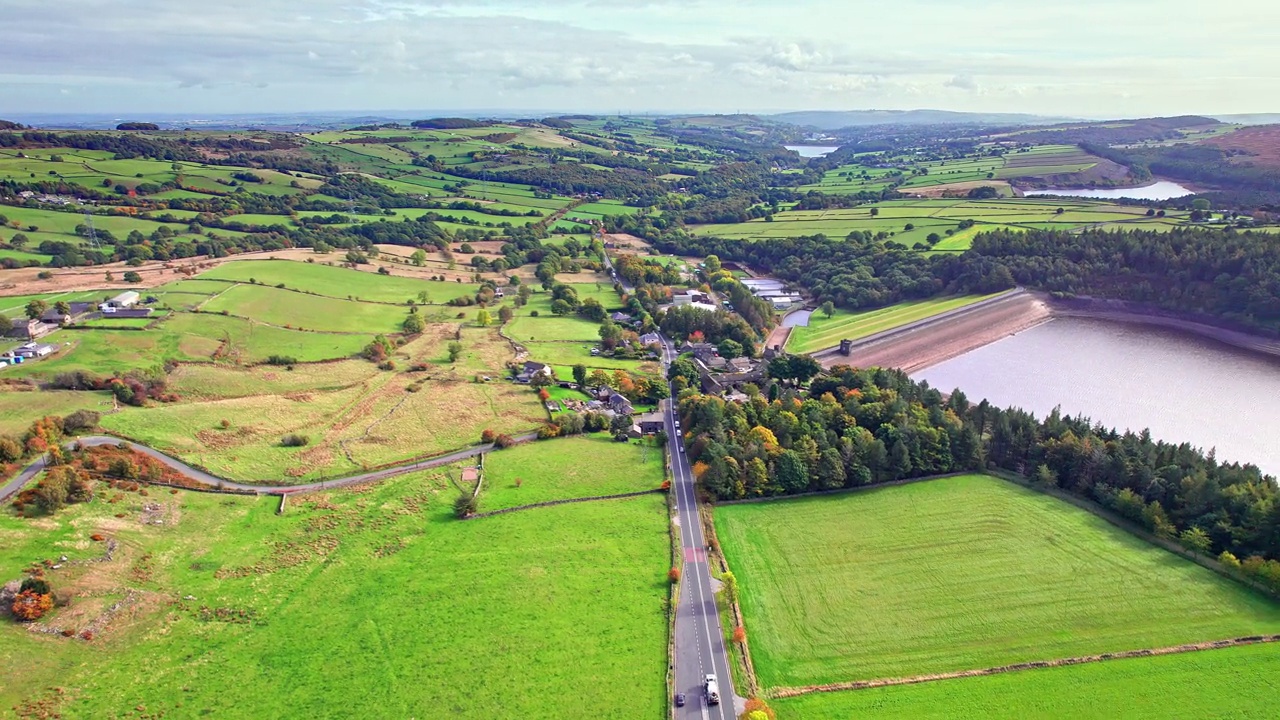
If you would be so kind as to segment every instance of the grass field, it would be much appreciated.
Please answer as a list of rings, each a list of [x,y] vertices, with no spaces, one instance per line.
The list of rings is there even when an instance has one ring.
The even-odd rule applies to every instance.
[[[719,538],[739,580],[754,665],[764,687],[908,676],[1205,641],[1280,631],[1280,605],[1163,549],[1151,545],[1072,505],[991,477],[970,475],[838,496],[722,507],[714,515]]]
[[[529,443],[486,455],[484,481],[481,496],[481,512],[557,499],[617,494],[658,488],[663,479],[664,460],[658,448],[644,449],[635,442],[619,443],[605,433],[599,435],[563,438],[549,442]]]
[[[230,288],[208,302],[202,308],[205,312],[215,314],[223,312],[282,328],[303,329],[325,332],[342,332],[368,334],[398,332],[407,313],[407,309],[312,295],[266,286],[242,284]]]
[[[111,395],[105,392],[48,391],[22,392],[0,391],[0,434],[22,435],[34,421],[46,416],[65,416],[77,410],[84,409],[105,412],[112,408]],[[4,377],[3,371],[0,371],[0,377]]]
[[[67,691],[52,701],[62,717],[125,717],[144,712],[167,717],[238,716],[331,717],[360,706],[385,717],[458,717],[660,718],[665,705],[668,520],[662,496],[562,506],[468,522],[453,520],[451,504],[457,492],[443,473],[410,475],[354,492],[294,498],[284,516],[275,516],[276,499],[182,493],[120,494],[123,500],[75,506],[50,519],[24,520],[0,513],[0,575],[13,579],[34,558],[90,558],[103,552],[88,536],[98,531],[121,543],[114,562],[67,566],[48,573],[53,586],[76,593],[73,603],[48,618],[62,627],[82,628],[108,604],[134,591],[139,600],[90,643],[32,633],[11,622],[0,625],[0,660],[7,668],[0,698],[6,708],[46,698],[54,685]],[[144,501],[163,505],[165,525],[143,525],[139,518]],[[626,702],[580,703],[583,687]]]
[[[470,284],[422,280],[400,276],[387,276],[345,268],[310,263],[276,260],[245,260],[220,265],[200,275],[200,279],[246,282],[253,278],[262,285],[273,286],[282,283],[289,289],[300,290],[334,298],[403,304],[410,300],[418,302],[418,294],[425,290],[431,303],[444,303],[455,298],[476,293],[477,286]]]
[[[975,295],[906,302],[879,309],[854,312],[839,309],[829,318],[817,310],[811,315],[808,326],[794,327],[787,343],[787,350],[797,353],[809,353],[839,345],[842,339],[858,339],[924,319],[992,297]]]
[[[145,408],[129,408],[103,419],[103,427],[203,466],[215,474],[238,480],[274,483],[353,474],[361,469],[478,444],[483,429],[513,434],[530,430],[546,418],[540,402],[530,388],[503,382],[473,383],[475,375],[502,376],[503,364],[511,358],[510,349],[493,328],[463,330],[463,355],[455,365],[445,362],[445,346],[453,337],[456,325],[431,325],[420,338],[398,349],[394,360],[401,368],[393,372],[370,372],[375,366],[361,359],[287,371],[282,368],[203,367],[180,370],[174,385],[185,401]],[[279,438],[288,433],[306,434],[312,442],[305,448],[282,448]],[[415,362],[427,364],[427,371],[403,371]],[[221,429],[224,418],[230,427]]]
[[[769,701],[781,719],[830,720],[870,717],[892,720],[1045,719],[1143,720],[1150,717],[1171,720],[1199,720],[1206,718],[1270,719],[1275,716],[1275,698],[1280,689],[1280,648],[1273,644],[1146,658],[1128,659],[905,686],[810,695]]]

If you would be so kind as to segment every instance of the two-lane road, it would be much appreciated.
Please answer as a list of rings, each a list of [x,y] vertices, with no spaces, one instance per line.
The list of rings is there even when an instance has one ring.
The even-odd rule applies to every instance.
[[[698,512],[693,475],[687,457],[681,450],[680,432],[676,427],[676,400],[670,397],[665,420],[675,493],[683,557],[680,594],[675,627],[675,691],[686,695],[687,705],[676,710],[678,720],[733,720],[736,716],[734,695],[728,657],[715,600],[707,557],[707,546]],[[718,677],[721,700],[720,705],[707,705],[703,691],[704,678],[709,673]],[[676,356],[670,341],[663,338],[663,365],[668,365]]]

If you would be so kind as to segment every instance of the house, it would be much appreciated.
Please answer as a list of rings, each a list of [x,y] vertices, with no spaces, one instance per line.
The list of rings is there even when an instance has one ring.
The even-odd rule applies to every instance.
[[[630,324],[634,322],[634,318],[629,314],[621,312],[615,312],[609,318],[614,322],[620,324]]]
[[[744,357],[740,357],[727,361],[728,369],[733,372],[749,372],[755,367],[756,363],[752,359]]]
[[[680,354],[691,353],[698,359],[706,362],[713,358],[717,357],[717,351],[714,345],[705,342],[695,343],[686,341],[679,349]]]
[[[665,424],[665,417],[663,413],[659,412],[649,412],[635,416],[636,424],[641,434],[646,435],[656,434],[663,431]]]
[[[495,288],[494,293],[494,299],[500,299],[504,298],[505,294],[503,288]]]
[[[661,345],[661,336],[657,333],[648,333],[640,336],[640,342],[642,346]]]
[[[610,395],[607,401],[610,409],[620,415],[629,415],[633,413],[634,409],[630,401],[625,397],[620,394],[615,392]]]
[[[45,322],[41,320],[15,320],[9,333],[10,335],[29,340],[36,340],[48,334],[59,327],[57,324]]]
[[[552,368],[548,365],[530,361],[526,361],[521,367],[515,377],[516,382],[527,384],[532,382],[536,377],[541,376],[549,380],[554,380],[554,374]]]
[[[95,308],[92,303],[84,302],[74,302],[69,304],[69,313],[59,313],[56,307],[51,307],[45,311],[39,319],[40,321],[58,325],[67,323],[74,319],[91,311]]]

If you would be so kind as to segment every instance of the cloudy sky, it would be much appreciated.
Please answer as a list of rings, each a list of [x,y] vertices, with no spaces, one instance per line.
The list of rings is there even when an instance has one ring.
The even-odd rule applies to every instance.
[[[47,112],[158,113],[222,113],[377,110],[752,111],[807,109],[934,108],[1104,117],[1186,113],[1280,112],[1280,10],[1269,0],[1048,0],[325,0],[0,0],[0,114]]]

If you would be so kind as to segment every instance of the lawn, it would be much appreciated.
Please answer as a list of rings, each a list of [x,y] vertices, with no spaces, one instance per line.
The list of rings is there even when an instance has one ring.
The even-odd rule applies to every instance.
[[[102,552],[87,536],[101,532],[121,542],[113,562],[65,566],[48,574],[55,587],[76,592],[72,604],[51,614],[50,622],[80,628],[129,589],[142,599],[90,643],[31,633],[8,621],[0,625],[0,660],[7,668],[0,699],[5,708],[48,698],[62,717],[121,717],[143,712],[170,717],[336,717],[364,707],[383,717],[457,717],[660,718],[665,711],[668,520],[662,496],[570,505],[465,522],[452,518],[453,484],[441,473],[422,473],[356,491],[293,498],[284,516],[276,516],[276,499],[152,491],[150,499],[123,492],[119,503],[95,501],[34,522],[0,514],[0,575],[15,579],[33,558],[91,558]],[[139,519],[143,501],[163,505],[165,525],[143,525]],[[625,702],[581,703],[583,688]]]
[[[739,580],[753,660],[763,686],[772,687],[918,675],[1280,632],[1280,604],[1118,529],[1083,509],[991,477],[970,475],[837,496],[722,507],[714,514],[718,537]]]
[[[48,416],[65,416],[77,410],[86,409],[103,413],[112,410],[112,401],[108,392],[48,391],[20,392],[16,391],[0,391],[0,434],[22,435],[35,420]],[[0,370],[0,378],[5,377],[5,372]]]
[[[444,303],[457,297],[475,294],[476,286],[468,284],[421,280],[402,276],[385,276],[380,274],[320,264],[279,260],[246,260],[222,264],[200,275],[200,279],[215,279],[245,282],[255,278],[259,284],[274,286],[282,282],[289,289],[300,290],[330,297],[403,304],[410,300],[417,302],[419,293],[426,290],[430,303]]]
[[[787,350],[797,353],[808,353],[837,346],[843,338],[855,340],[921,320],[989,298],[994,295],[973,295],[904,302],[884,308],[852,312],[838,308],[830,319],[824,314],[816,311],[811,315],[808,326],[794,327],[787,343]]]
[[[908,720],[1002,719],[1017,720],[1066,718],[1108,720],[1235,718],[1275,718],[1275,698],[1280,689],[1280,646],[1270,644],[1146,658],[1113,660],[1106,662],[866,690],[814,694],[769,702],[781,718],[803,718],[807,720],[841,720],[865,717]]]
[[[654,447],[645,448],[635,442],[619,443],[605,433],[599,435],[562,438],[553,441],[523,444],[510,449],[488,454],[485,458],[484,482],[480,499],[481,512],[557,499],[617,494],[659,488],[664,476],[662,451]]]

